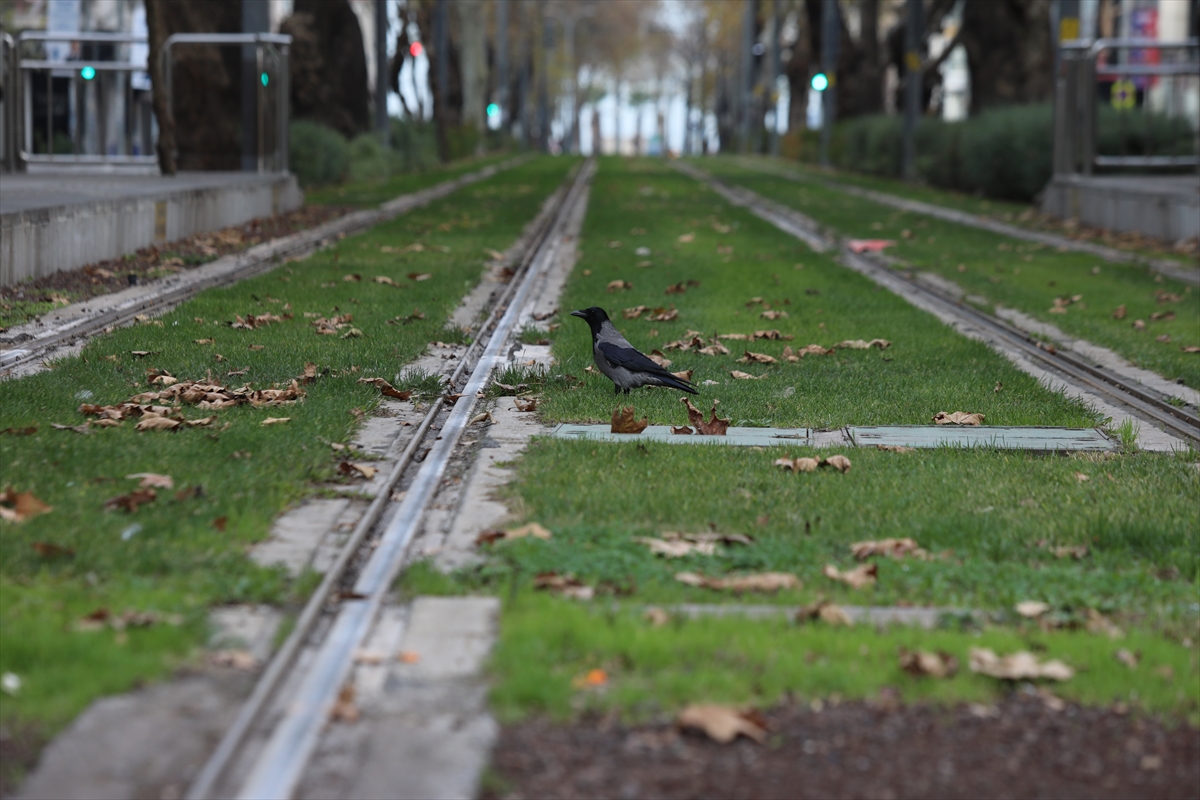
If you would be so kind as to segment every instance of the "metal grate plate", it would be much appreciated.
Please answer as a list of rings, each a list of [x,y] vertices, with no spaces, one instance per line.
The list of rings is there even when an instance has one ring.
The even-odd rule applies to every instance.
[[[878,445],[903,446],[918,448],[955,447],[986,447],[1014,450],[1043,451],[1114,451],[1119,445],[1097,429],[1077,429],[1054,427],[1015,427],[993,426],[967,427],[933,426],[872,426],[868,427],[852,427],[848,429],[855,446],[868,447]]]
[[[672,434],[670,426],[649,426],[640,434],[612,434],[608,424],[590,425],[559,424],[550,435],[557,438],[615,442],[646,441],[659,441],[674,444],[719,444],[737,446],[805,445],[809,443],[808,429],[745,428],[729,427],[726,436],[680,435]]]

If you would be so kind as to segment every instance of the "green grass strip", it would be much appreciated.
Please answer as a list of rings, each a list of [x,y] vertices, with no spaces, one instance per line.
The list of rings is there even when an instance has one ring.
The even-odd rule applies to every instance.
[[[4,485],[33,493],[54,510],[18,524],[0,523],[0,670],[20,675],[24,684],[16,695],[0,694],[0,724],[37,724],[49,736],[95,698],[162,676],[191,655],[206,637],[206,612],[216,604],[302,602],[282,571],[257,567],[244,556],[281,511],[339,478],[330,442],[346,442],[362,415],[378,404],[378,389],[356,381],[367,375],[391,380],[433,340],[463,339],[465,334],[443,328],[451,312],[479,278],[490,249],[506,249],[573,165],[569,159],[541,159],[502,174],[294,263],[226,288],[207,291],[158,319],[96,338],[77,356],[56,361],[48,371],[0,384],[0,429],[38,425],[33,436],[0,435]],[[212,412],[183,407],[189,419],[216,413],[214,425],[167,432],[136,432],[132,421],[84,435],[52,428],[50,424],[79,425],[79,403],[115,404],[148,389],[147,369],[165,370],[182,380],[211,377],[230,386],[286,386],[308,361],[322,373],[299,404],[261,408],[243,406]],[[179,497],[167,490],[134,513],[104,510],[105,500],[138,487],[124,476],[142,471],[172,475],[176,490],[202,487],[201,494]],[[181,614],[185,623],[84,633],[73,630],[78,619],[100,608]],[[308,315],[352,314],[359,337],[317,335]],[[237,315],[268,313],[292,318],[252,330],[230,328]],[[72,551],[70,555],[47,555],[41,544]],[[387,324],[418,309],[425,317]],[[286,423],[262,426],[267,417],[289,417]],[[423,252],[396,252],[419,241]],[[376,283],[375,276],[390,278],[398,286]]]
[[[701,161],[699,165],[713,174],[796,209],[848,237],[892,239],[898,243],[886,252],[903,259],[918,269],[933,272],[958,284],[969,294],[985,298],[987,310],[996,305],[1020,310],[1071,335],[1114,350],[1134,364],[1195,388],[1200,387],[1200,352],[1183,352],[1183,347],[1200,347],[1200,293],[1183,283],[1151,275],[1144,267],[1109,263],[1084,253],[1066,252],[963,225],[900,210],[825,187],[816,182],[800,183],[744,167],[732,160],[718,158]],[[1081,300],[1067,303],[1064,313],[1052,312],[1057,297],[1067,301],[1079,295]],[[1118,307],[1124,306],[1124,316],[1113,318]],[[1144,329],[1134,328],[1135,319],[1144,321]]]
[[[783,616],[773,620],[751,621],[736,617],[673,620],[661,628],[650,625],[635,609],[621,610],[561,602],[540,596],[522,594],[506,608],[502,641],[492,663],[499,680],[492,694],[493,707],[506,723],[537,712],[562,720],[586,711],[619,711],[628,722],[666,722],[686,703],[713,702],[767,706],[787,698],[806,700],[871,698],[884,689],[894,690],[904,702],[993,702],[1012,685],[969,671],[970,648],[989,648],[1000,655],[1027,649],[1042,659],[1060,659],[1078,672],[1062,684],[1048,680],[1046,688],[1065,699],[1099,706],[1117,702],[1195,725],[1200,717],[1200,649],[1135,632],[1117,640],[1084,632],[1043,632],[1034,625],[976,630],[854,627],[831,627],[821,623],[799,625]],[[944,679],[911,676],[898,666],[900,649],[944,652],[959,660],[957,675]],[[592,669],[604,669],[608,683],[591,689],[577,684]],[[1141,656],[1135,673],[1113,656],[1122,647]]]
[[[372,208],[401,195],[408,194],[512,158],[512,152],[484,157],[460,160],[431,170],[391,175],[376,180],[349,181],[340,185],[324,187],[306,192],[305,203],[316,205],[347,205]]]

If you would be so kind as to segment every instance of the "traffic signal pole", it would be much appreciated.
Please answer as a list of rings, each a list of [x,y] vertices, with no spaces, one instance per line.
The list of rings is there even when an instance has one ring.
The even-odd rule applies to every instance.
[[[838,0],[823,0],[822,10],[821,69],[827,80],[827,86],[822,92],[822,121],[819,162],[822,167],[831,167],[830,148],[831,129],[836,116],[836,89],[837,85],[836,64],[840,42],[840,30]]]
[[[915,161],[915,130],[921,107],[921,94],[923,86],[923,72],[921,66],[921,44],[923,32],[923,12],[921,0],[907,0],[907,21],[905,35],[905,106],[903,136],[903,176],[906,181],[916,180],[917,175]]]

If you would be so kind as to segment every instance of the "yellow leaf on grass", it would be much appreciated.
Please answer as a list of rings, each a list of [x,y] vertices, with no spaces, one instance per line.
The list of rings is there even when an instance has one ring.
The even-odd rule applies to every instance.
[[[267,418],[261,422],[261,426],[266,426],[285,423],[290,421],[290,418]]]
[[[157,488],[172,489],[175,485],[171,476],[152,473],[135,473],[124,476],[128,479],[140,480],[139,488]]]

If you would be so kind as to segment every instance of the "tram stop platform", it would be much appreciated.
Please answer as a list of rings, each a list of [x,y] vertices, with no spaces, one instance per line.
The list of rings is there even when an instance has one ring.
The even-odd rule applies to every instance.
[[[0,174],[0,285],[6,286],[133,252],[141,248],[293,210],[303,205],[303,194],[294,175],[275,173],[227,172],[185,172],[172,176],[76,170]]]
[[[1054,177],[1043,192],[1042,212],[1064,219],[1074,218],[1089,226],[1120,232],[1139,232],[1144,236],[1171,243],[1200,236],[1200,176],[1194,173],[1186,175],[1153,176],[1149,175],[1059,175]]]

